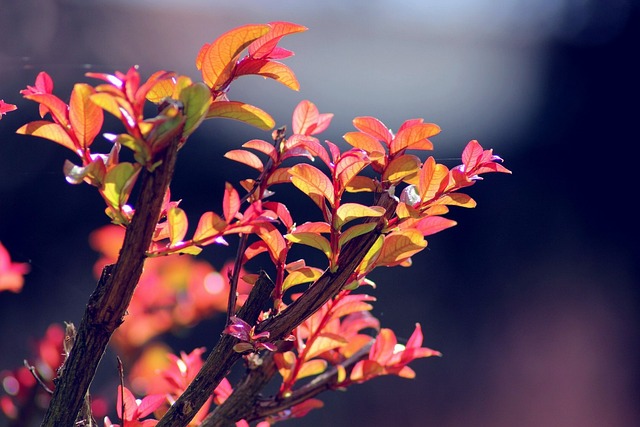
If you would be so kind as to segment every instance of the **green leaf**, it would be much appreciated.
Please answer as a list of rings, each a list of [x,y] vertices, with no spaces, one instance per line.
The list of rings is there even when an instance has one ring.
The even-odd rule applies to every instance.
[[[124,162],[118,164],[106,174],[102,192],[105,198],[112,207],[119,209],[123,207],[126,203],[140,170],[140,167],[131,163]]]
[[[294,243],[307,245],[313,247],[322,251],[326,255],[328,259],[331,259],[331,255],[332,253],[330,244],[328,240],[324,237],[316,233],[310,232],[301,232],[297,233],[291,233],[283,236],[288,240]]]
[[[174,206],[167,211],[167,220],[169,229],[170,241],[170,245],[173,246],[181,242],[186,234],[188,227],[188,220],[184,210],[178,207]]]
[[[340,234],[338,246],[341,248],[349,241],[354,238],[360,235],[366,234],[374,230],[377,224],[374,222],[369,222],[371,223],[358,224],[350,227],[345,231]]]
[[[212,97],[209,89],[204,83],[195,83],[181,90],[179,99],[184,104],[184,114],[186,118],[183,131],[183,137],[185,138],[192,134],[198,127],[204,119],[207,114],[212,103]]]

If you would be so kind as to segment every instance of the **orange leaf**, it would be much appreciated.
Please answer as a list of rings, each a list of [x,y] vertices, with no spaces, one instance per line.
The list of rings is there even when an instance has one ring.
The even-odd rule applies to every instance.
[[[24,98],[38,103],[45,106],[49,113],[51,114],[55,121],[62,125],[63,127],[67,127],[69,124],[67,117],[67,104],[54,95],[47,93],[37,93],[35,94],[25,95]]]
[[[268,56],[274,49],[281,38],[287,35],[300,32],[307,31],[306,27],[297,24],[286,22],[271,22],[267,25],[271,28],[269,32],[252,43],[248,48],[249,54],[252,58],[261,59]]]
[[[234,101],[215,101],[211,105],[205,118],[227,118],[240,121],[256,127],[263,130],[269,130],[273,128],[275,124],[274,120],[269,114],[257,107],[245,103]]]
[[[474,208],[477,204],[474,199],[467,195],[462,193],[451,193],[445,195],[438,199],[435,203],[462,207],[469,208]]]
[[[230,183],[226,182],[225,185],[225,189],[223,199],[223,209],[224,217],[227,222],[231,222],[236,216],[239,211],[240,205],[240,199],[238,193],[235,189]]]
[[[295,227],[295,232],[300,233],[304,232],[305,233],[331,233],[331,225],[323,221],[309,221],[299,225]]]
[[[406,155],[406,154],[395,158],[387,165],[382,176],[382,180],[386,182],[388,181],[393,185],[400,183],[403,179],[408,178],[415,174],[419,171],[421,162],[419,158],[413,155]]]
[[[362,192],[375,192],[380,190],[379,185],[374,179],[364,176],[356,176],[351,179],[345,187],[346,191],[353,193]]]
[[[439,133],[440,129],[437,125],[429,123],[425,124],[421,123],[406,128],[399,131],[390,146],[390,153],[393,155],[404,149],[409,149],[432,150],[433,146],[431,142],[426,139]]]
[[[81,153],[77,151],[74,143],[72,139],[61,125],[47,121],[35,121],[24,125],[16,131],[19,134],[35,136],[53,141],[81,155]]]
[[[357,129],[366,134],[373,137],[378,140],[385,142],[389,146],[393,139],[393,134],[381,121],[374,117],[364,116],[366,117],[358,117],[353,120],[353,124]]]
[[[200,242],[206,240],[223,232],[227,226],[227,223],[219,216],[213,212],[205,212],[201,217],[193,237],[193,241]]]
[[[223,34],[212,43],[203,47],[204,52],[199,53],[198,58],[197,66],[202,72],[203,80],[208,86],[214,90],[219,90],[231,78],[239,56],[243,50],[258,38],[268,33],[270,27],[265,24],[251,24],[235,28]]]
[[[261,173],[264,169],[262,161],[254,154],[245,150],[239,149],[234,149],[236,150],[231,150],[225,153],[224,157],[244,164],[256,169]]]
[[[281,233],[277,230],[273,224],[269,223],[264,223],[257,228],[256,233],[266,244],[273,262],[276,263],[280,263],[285,261],[287,254],[287,244]]]
[[[369,159],[361,151],[352,149],[342,155],[335,167],[335,174],[340,184],[341,189],[344,189],[357,174],[369,164]]]
[[[103,120],[103,113],[101,108],[90,100],[90,96],[96,92],[90,85],[80,83],[75,85],[71,94],[69,108],[69,118],[71,126],[76,136],[81,147],[85,149],[89,147],[102,128]]]
[[[379,153],[384,154],[386,150],[384,148],[380,142],[377,138],[368,134],[360,132],[348,132],[343,136],[344,140],[354,147],[359,148],[370,154],[373,153]]]
[[[381,265],[392,266],[400,264],[408,258],[424,249],[427,245],[427,241],[423,237],[422,233],[414,229],[408,229],[393,232],[385,236],[384,243],[379,257],[376,261],[376,265]]]
[[[381,217],[386,211],[383,207],[377,206],[370,207],[356,203],[345,203],[338,207],[334,221],[334,228],[339,231],[343,225],[352,220],[365,217]]]
[[[263,140],[253,139],[241,145],[246,148],[250,148],[261,152],[267,155],[275,162],[277,159],[277,152],[273,144],[271,144]]]
[[[270,78],[280,83],[293,90],[298,91],[300,87],[298,80],[292,70],[287,66],[279,62],[267,60],[249,59],[244,59],[238,66],[235,73],[236,76],[247,75],[259,75],[266,78]]]
[[[307,348],[306,359],[308,360],[330,350],[341,347],[347,343],[344,337],[340,336],[336,334],[326,333],[321,333],[313,342],[310,347]]]
[[[269,186],[277,184],[290,183],[290,179],[289,168],[278,168],[272,172],[269,176],[267,183]]]
[[[302,191],[310,196],[313,194],[319,194],[328,200],[332,207],[334,203],[334,189],[330,179],[321,171],[316,167],[306,164],[298,164],[289,169],[291,177],[291,182]]]
[[[432,199],[440,192],[442,181],[448,177],[449,172],[447,167],[441,164],[436,164],[436,163],[433,157],[429,157],[423,165],[420,174],[419,185],[418,185],[420,197],[423,203]]]

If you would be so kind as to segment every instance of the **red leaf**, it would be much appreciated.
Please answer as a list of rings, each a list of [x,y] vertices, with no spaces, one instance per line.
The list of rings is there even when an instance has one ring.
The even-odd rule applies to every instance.
[[[297,134],[311,135],[317,124],[320,115],[316,105],[307,100],[303,100],[298,104],[294,110],[292,120],[292,131]]]
[[[253,139],[241,145],[246,148],[250,148],[261,152],[267,155],[275,162],[277,159],[277,151],[274,146],[274,145],[262,140],[257,139]]]
[[[0,99],[0,119],[2,119],[2,116],[9,112],[17,110],[17,106],[13,104],[9,104],[4,102],[4,100]]]

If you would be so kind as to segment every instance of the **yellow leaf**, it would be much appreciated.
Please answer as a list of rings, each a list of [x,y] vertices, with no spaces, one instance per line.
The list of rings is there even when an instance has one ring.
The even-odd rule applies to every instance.
[[[376,240],[365,256],[356,270],[360,274],[366,274],[370,272],[374,267],[377,260],[379,258],[384,241],[384,236],[380,235]]]
[[[227,223],[219,216],[213,212],[205,212],[201,217],[193,237],[193,240],[197,242],[202,242],[211,238],[223,232],[227,226]]]
[[[328,259],[331,259],[331,247],[329,241],[324,237],[316,233],[308,232],[302,232],[298,233],[293,233],[283,236],[288,240],[294,243],[302,244],[313,247],[322,251],[326,255]]]
[[[129,195],[140,169],[139,165],[134,165],[127,162],[121,162],[112,169],[108,171],[105,177],[102,191],[105,197],[112,207],[120,209],[125,204],[128,199]]]
[[[338,246],[341,249],[347,242],[355,237],[371,232],[375,228],[377,224],[374,222],[369,222],[371,223],[359,224],[350,227],[345,231],[340,234]]]
[[[343,225],[352,220],[365,217],[381,217],[386,211],[383,207],[377,206],[369,207],[356,203],[345,203],[338,207],[334,221],[334,228],[339,231]]]
[[[451,193],[443,196],[438,199],[434,204],[441,204],[461,207],[470,208],[474,208],[477,204],[474,199],[467,195],[462,193]]]
[[[170,241],[170,245],[173,246],[182,241],[187,232],[188,226],[188,222],[187,217],[184,211],[180,208],[174,206],[167,211],[167,220],[169,228]]]
[[[227,118],[240,121],[256,127],[263,130],[271,130],[275,125],[275,121],[269,114],[255,106],[235,101],[215,101],[211,105],[205,118]]]
[[[323,274],[323,270],[317,268],[311,267],[303,267],[293,271],[288,274],[283,283],[282,290],[284,291],[296,285],[305,283],[314,282]]]
[[[424,163],[420,172],[420,178],[418,187],[419,189],[420,198],[423,203],[428,201],[435,197],[440,191],[442,182],[448,175],[449,171],[447,167],[441,164],[436,164],[434,157],[429,157]]]

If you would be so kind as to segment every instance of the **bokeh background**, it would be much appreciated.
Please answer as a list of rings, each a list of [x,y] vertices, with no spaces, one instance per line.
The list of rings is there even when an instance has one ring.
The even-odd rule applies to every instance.
[[[0,98],[20,107],[0,121],[0,238],[15,260],[32,264],[21,294],[0,293],[0,369],[18,367],[29,352],[30,337],[42,336],[48,324],[65,320],[79,323],[84,303],[96,284],[90,268],[98,256],[88,247],[87,234],[107,222],[100,199],[88,186],[68,186],[60,170],[70,153],[50,142],[13,134],[20,125],[37,117],[37,108],[17,94],[43,69],[52,75],[61,98],[89,71],[113,72],[138,64],[143,75],[162,68],[199,78],[193,62],[199,47],[227,30],[246,23],[285,20],[308,26],[310,31],[283,39],[282,45],[297,52],[287,63],[296,73],[303,89],[296,93],[261,78],[244,78],[233,87],[231,97],[266,108],[280,124],[289,124],[292,109],[302,99],[311,99],[322,112],[336,113],[331,128],[323,137],[338,143],[357,115],[374,115],[396,130],[404,119],[422,117],[444,129],[434,140],[436,158],[453,167],[465,144],[473,138],[503,157],[513,176],[492,174],[469,191],[479,204],[474,210],[453,209],[450,216],[460,225],[430,238],[429,249],[415,258],[413,267],[376,271],[376,316],[406,339],[417,321],[422,324],[427,345],[441,351],[445,357],[414,362],[417,379],[384,378],[341,392],[322,395],[326,407],[288,426],[337,426],[547,427],[640,426],[640,389],[638,321],[640,288],[636,171],[638,145],[640,17],[638,3],[630,0],[367,0],[281,1],[163,0],[146,1],[0,0]],[[207,121],[181,153],[172,191],[189,213],[219,208],[223,180],[240,179],[242,171],[221,157],[223,152],[251,138],[268,138],[267,134],[238,123]],[[216,334],[211,323],[176,342],[188,351]],[[219,267],[231,254],[207,250],[203,256]],[[115,355],[107,354],[105,365],[113,370]]]

